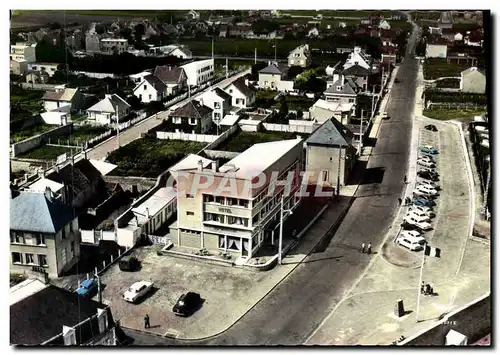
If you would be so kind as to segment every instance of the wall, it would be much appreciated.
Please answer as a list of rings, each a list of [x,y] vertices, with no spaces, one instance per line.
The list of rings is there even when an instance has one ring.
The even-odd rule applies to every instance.
[[[151,189],[156,183],[156,179],[137,177],[128,177],[107,175],[102,177],[105,182],[110,183],[119,183],[124,190],[132,191],[132,186],[136,186],[139,191],[143,191]]]
[[[225,159],[232,159],[241,153],[235,152],[226,151],[210,150],[204,150],[205,155],[206,153],[207,158],[212,159],[222,158]]]
[[[112,78],[119,78],[120,76],[115,74],[109,73],[99,73],[95,72],[77,71],[71,71],[71,74],[74,75],[78,75],[82,74],[86,76],[91,78],[102,79],[107,77]]]
[[[277,86],[278,91],[284,91],[288,92],[289,91],[294,91],[294,81],[280,81]]]
[[[17,143],[12,144],[12,157],[16,157],[18,155],[35,148],[39,146],[43,143],[47,143],[49,139],[55,138],[55,137],[69,133],[71,131],[73,124],[71,123],[64,126],[58,127],[46,132],[29,138]]]
[[[258,84],[260,88],[268,88],[273,90],[277,90],[278,87],[278,83],[283,79],[281,79],[281,75],[273,74],[263,74],[259,73],[259,77]],[[266,84],[267,81],[267,86]]]
[[[335,147],[331,147],[313,146],[309,145],[306,149],[306,170],[309,174],[309,184],[313,185],[318,183],[319,181],[323,181],[322,172],[324,170],[328,171],[328,181],[331,185],[336,187],[337,183],[338,170],[339,166],[339,148]],[[343,187],[349,174],[350,165],[354,164],[353,147],[350,151],[351,158],[348,160],[341,160],[340,175],[340,183]],[[342,157],[346,156],[346,149],[342,148]]]
[[[17,252],[22,253],[23,263],[25,260],[25,254],[28,253],[33,254],[35,263],[38,263],[38,254],[46,255],[48,266],[45,270],[49,275],[49,277],[57,277],[56,248],[55,235],[51,235],[45,234],[45,243],[46,247],[33,245],[19,244],[10,244],[9,260],[10,266],[10,271],[16,273],[31,273],[33,265],[19,264],[12,264],[12,252]]]
[[[156,135],[157,139],[171,139],[187,141],[206,142],[212,143],[213,142],[219,137],[215,135],[213,135],[195,134],[170,132],[156,132]]]
[[[223,142],[227,139],[238,130],[238,125],[234,125],[220,135],[219,136],[216,140],[209,144],[204,148],[204,151],[208,150],[212,150],[214,149]]]
[[[269,131],[293,132],[308,133],[312,133],[317,126],[313,125],[291,125],[281,124],[267,123],[263,123],[264,128]]]
[[[31,90],[29,89],[35,90],[54,91],[57,85],[55,84],[37,84],[25,83],[21,83],[21,86],[25,89]]]

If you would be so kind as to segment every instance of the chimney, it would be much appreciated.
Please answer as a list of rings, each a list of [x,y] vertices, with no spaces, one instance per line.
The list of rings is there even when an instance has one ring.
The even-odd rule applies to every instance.
[[[341,77],[341,86],[343,87],[345,83],[345,77],[343,74]]]
[[[203,105],[203,98],[200,98],[199,101],[199,103],[202,107]]]
[[[46,199],[50,202],[52,202],[53,194],[50,188],[50,187],[47,186],[45,190],[45,195]]]
[[[212,170],[213,173],[217,173],[218,169],[218,160],[214,160],[211,164]]]
[[[64,340],[64,345],[68,346],[71,345],[75,345],[77,344],[76,339],[76,333],[74,328],[63,325],[63,330],[62,332]]]
[[[109,98],[107,99],[111,98],[112,95],[110,94],[105,94],[105,98]]]
[[[147,206],[145,210],[146,210],[146,215],[148,219],[150,218],[149,209]]]
[[[198,166],[197,170],[199,171],[203,171],[203,161],[200,159],[198,162]]]

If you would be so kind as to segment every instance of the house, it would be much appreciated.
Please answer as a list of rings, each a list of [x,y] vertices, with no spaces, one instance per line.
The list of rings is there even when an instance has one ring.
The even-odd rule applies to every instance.
[[[445,58],[447,57],[447,53],[448,47],[447,41],[443,40],[444,41],[436,41],[433,43],[427,43],[426,46],[426,51],[425,58]]]
[[[334,74],[332,81],[327,82],[327,88],[324,93],[326,102],[349,103],[357,104],[357,95],[363,88],[358,86],[355,81],[350,78],[346,78],[343,74]]]
[[[167,87],[158,77],[151,75],[145,77],[133,90],[134,96],[138,97],[140,101],[144,103],[148,103],[154,101],[158,101],[160,102],[167,97]]]
[[[347,68],[347,69],[343,70],[342,74],[346,79],[350,79],[363,91],[367,91],[369,82],[370,75],[372,74],[372,70],[367,69],[357,64]]]
[[[71,207],[54,198],[51,189],[47,188],[45,192],[11,191],[10,206],[10,272],[27,273],[32,272],[46,274],[51,278],[60,276],[63,272],[68,270],[78,261],[80,254],[80,238],[78,226],[78,220]]]
[[[124,100],[116,94],[105,94],[105,98],[94,105],[87,109],[88,120],[103,125],[110,125],[114,123],[118,123],[122,119],[130,114],[130,105]]]
[[[186,72],[182,67],[164,66],[157,66],[152,75],[161,80],[166,86],[166,96],[176,95],[184,89],[187,88],[188,82],[187,83],[188,78]]]
[[[224,88],[224,91],[229,94],[232,98],[231,106],[245,108],[252,106],[255,102],[256,98],[256,90],[250,85],[246,79],[242,78],[238,78]]]
[[[284,91],[288,88],[289,90],[293,90],[293,80],[292,82],[291,89],[282,83],[287,83],[288,70],[289,68],[280,64],[270,63],[267,67],[259,71],[259,78],[258,82],[259,88],[267,89]]]
[[[237,37],[246,38],[250,37],[254,35],[254,33],[252,29],[252,24],[243,22],[241,23],[237,23],[234,25],[230,25],[228,28],[227,36],[232,37]]]
[[[156,55],[171,56],[184,59],[188,59],[192,58],[192,53],[187,46],[183,45],[171,44],[173,45],[159,46],[155,47],[151,47],[148,49],[148,53]]]
[[[356,106],[354,102],[347,103],[331,101],[326,101],[322,99],[318,99],[309,109],[309,117],[313,120],[318,123],[322,123],[328,120],[333,117],[336,117],[340,122],[345,123],[350,122],[351,117],[354,116]]]
[[[484,72],[480,70],[476,67],[471,67],[461,72],[460,89],[463,92],[468,93],[472,93],[485,94],[486,90],[486,77]]]
[[[442,30],[441,28],[441,33],[440,37],[450,42],[455,40],[454,39],[457,31],[452,28],[443,28]]]
[[[83,96],[78,88],[65,88],[63,84],[62,86],[55,87],[55,91],[46,91],[42,99],[46,111],[51,111],[67,105],[69,105],[71,111],[77,111],[82,108],[83,102]]]
[[[453,40],[453,41],[458,42],[462,42],[464,39],[464,35],[459,32],[458,32],[454,35]]]
[[[47,83],[49,79],[49,75],[45,72],[35,71],[33,71],[26,74],[26,81],[27,83],[38,84],[43,84]]]
[[[85,51],[91,53],[95,52],[99,52],[101,51],[100,40],[99,36],[95,33],[90,33],[86,35],[85,40]]]
[[[450,11],[444,11],[440,13],[440,18],[438,21],[438,27],[442,29],[447,28],[452,28],[453,24],[452,23],[452,19],[453,17]]]
[[[205,83],[206,82],[213,79],[214,73],[214,58],[211,59],[201,60],[182,65],[181,68],[183,68],[187,77],[187,84],[195,87]]]
[[[383,19],[379,22],[378,27],[379,29],[390,30],[391,28],[391,27],[388,21],[384,19]]]
[[[10,60],[10,72],[11,74],[20,75],[24,75],[28,70],[28,62],[25,60]]]
[[[222,38],[226,38],[228,35],[228,26],[226,25],[221,25],[219,28],[219,33],[218,37]]]
[[[104,38],[100,40],[100,49],[102,52],[109,53],[121,53],[126,51],[128,47],[128,41],[127,39],[119,38]]]
[[[317,28],[316,27],[312,27],[314,28],[309,29],[307,35],[308,38],[312,38],[317,37],[319,36],[319,32]]]
[[[97,346],[117,346],[123,339],[114,322],[111,310],[108,306],[86,297],[82,297],[74,292],[31,278],[11,288],[9,296],[10,312],[10,343],[14,345],[35,346],[74,346],[78,345]]]
[[[475,31],[470,34],[467,34],[464,39],[464,43],[469,46],[482,47],[484,42],[484,34],[479,31]]]
[[[357,46],[355,46],[353,51],[349,54],[344,64],[344,69],[348,69],[350,67],[354,65],[358,65],[367,69],[370,69],[372,61],[372,60],[371,56],[366,53],[361,47]]]
[[[51,77],[53,76],[58,69],[59,64],[57,63],[36,62],[32,63],[28,63],[28,70],[31,71],[40,71],[45,72]]]
[[[190,100],[190,101],[172,111],[169,116],[174,125],[180,127],[176,130],[177,132],[204,134],[210,130],[212,125],[212,109],[194,100]]]
[[[309,49],[309,45],[305,44],[298,47],[291,51],[288,56],[288,65],[289,67],[294,66],[306,67],[310,65],[312,60],[311,55],[311,53]]]
[[[27,44],[18,43],[15,45],[11,45],[10,48],[10,60],[14,60],[19,61],[24,60],[28,63],[36,62],[36,44],[31,45]]]
[[[146,76],[148,76],[152,75],[152,72],[148,71],[144,71],[142,72],[130,75],[129,76],[133,83],[137,84],[141,83]]]
[[[185,15],[185,16],[188,21],[198,21],[200,19],[200,15],[197,11],[191,10]]]
[[[285,209],[294,210],[300,202],[300,197],[296,196],[301,184],[300,172],[302,164],[303,148],[303,140],[297,139],[255,144],[220,167],[213,161],[200,160],[198,166],[191,169],[184,169],[181,176],[174,174],[179,191],[193,191],[188,194],[179,194],[177,201],[178,218],[176,223],[170,226],[170,238],[175,245],[197,250],[205,248],[214,253],[228,253],[235,259],[245,259],[252,258],[264,243],[270,242],[277,235],[281,199]],[[267,179],[257,186],[249,186],[258,178],[275,174],[279,176],[292,177],[290,189],[285,194],[283,189],[268,189],[273,180]],[[229,189],[219,187],[228,179],[233,179],[235,188]],[[213,183],[193,186],[194,180],[204,178]]]
[[[353,134],[342,124],[338,122],[334,117],[326,121],[312,133],[305,142],[306,158],[305,169],[308,174],[309,180],[318,184],[329,186],[337,190],[337,186],[344,186],[356,162],[356,148],[352,145],[353,139]]]
[[[204,105],[212,109],[212,120],[217,126],[224,117],[229,110],[233,99],[231,95],[219,88],[215,88],[215,89],[205,92],[197,98],[201,105]]]

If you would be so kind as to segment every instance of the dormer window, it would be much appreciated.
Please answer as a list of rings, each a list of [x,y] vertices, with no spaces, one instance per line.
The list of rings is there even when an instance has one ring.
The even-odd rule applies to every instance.
[[[342,89],[342,87],[341,86],[337,86],[337,91],[341,91]]]

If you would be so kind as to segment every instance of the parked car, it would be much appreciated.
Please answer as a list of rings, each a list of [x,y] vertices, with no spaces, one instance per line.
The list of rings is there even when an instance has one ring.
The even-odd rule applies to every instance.
[[[91,298],[94,296],[97,291],[98,287],[97,280],[93,279],[87,279],[80,284],[78,288],[75,292],[80,296],[88,297]]]
[[[420,217],[413,215],[408,215],[404,217],[404,221],[410,224],[417,226],[420,230],[425,231],[432,229],[432,225],[428,222],[426,221],[429,219]]]
[[[427,125],[426,124],[425,129],[433,132],[437,132],[438,130],[436,126],[434,125]]]
[[[383,112],[382,119],[388,119],[391,117],[389,117],[387,112]]]
[[[417,219],[422,220],[420,221],[425,221],[430,223],[430,217],[423,213],[421,213],[414,211],[409,211],[406,216],[407,217],[414,217]]]
[[[418,159],[428,161],[432,163],[436,163],[436,161],[433,156],[429,155],[423,155],[418,158]]]
[[[441,189],[439,184],[435,182],[423,180],[421,180],[417,182],[417,186],[426,186],[430,188],[434,189],[438,191]]]
[[[417,162],[418,165],[422,165],[422,166],[430,168],[434,168],[436,167],[435,163],[426,160],[420,159],[418,159]]]
[[[419,251],[423,249],[423,245],[419,243],[414,242],[411,240],[402,236],[399,236],[396,240],[396,242],[397,244],[407,248],[412,251]]]
[[[432,197],[428,196],[417,196],[416,198],[420,200],[420,201],[424,201],[426,204],[424,205],[428,207],[432,207],[436,206],[436,203]]]
[[[121,271],[135,271],[139,268],[140,264],[139,260],[134,256],[126,256],[119,260],[119,267]]]
[[[126,301],[133,303],[137,302],[140,299],[144,296],[151,290],[153,286],[153,282],[149,282],[144,280],[135,283],[131,285],[129,289],[123,294],[123,299]]]
[[[421,192],[427,195],[433,196],[437,196],[438,194],[437,190],[428,186],[424,185],[419,185],[415,188],[414,192]]]
[[[435,213],[431,207],[424,206],[418,205],[412,205],[409,207],[409,211],[414,212],[422,213],[426,214],[429,218],[433,218],[435,217]]]
[[[431,146],[420,146],[420,151],[424,153],[433,154],[438,154],[438,150],[435,147]]]
[[[408,239],[412,239],[420,237],[422,237],[422,233],[418,232],[420,231],[414,230],[405,230],[401,232],[400,236],[402,236]]]
[[[186,294],[182,294],[176,303],[173,308],[173,312],[177,315],[186,317],[192,314],[200,307],[201,303],[201,298],[199,294],[194,292],[187,292]]]
[[[422,169],[417,172],[417,176],[418,176],[424,179],[434,181],[439,181],[439,174],[436,172],[425,169]]]
[[[404,231],[417,231],[420,233],[424,231],[422,230],[417,226],[415,224],[404,221],[403,221],[401,225]]]
[[[425,212],[417,209],[414,209],[409,211],[409,213],[410,213],[417,216],[421,217],[425,217],[426,218],[430,221],[430,219],[435,217],[435,213],[433,212]]]

